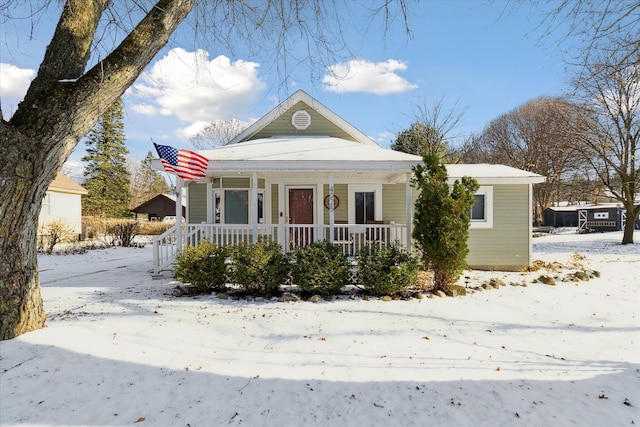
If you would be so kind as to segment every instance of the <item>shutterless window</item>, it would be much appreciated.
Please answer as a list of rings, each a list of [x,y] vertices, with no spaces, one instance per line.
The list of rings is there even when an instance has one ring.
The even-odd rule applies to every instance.
[[[486,220],[485,194],[475,194],[475,203],[471,209],[470,218],[473,221],[482,221]]]
[[[364,224],[375,219],[375,201],[375,192],[355,192],[355,219],[357,224]]]
[[[259,192],[257,195],[257,200],[258,220],[257,222],[261,224],[264,223],[264,213],[263,215],[264,209],[263,211],[264,205],[264,193]]]
[[[219,192],[215,192],[214,195],[214,223],[219,224],[221,223],[221,193]]]
[[[249,191],[245,190],[225,190],[224,218],[226,224],[248,224],[250,215],[249,195]],[[258,195],[258,223],[264,223],[264,193],[260,192]],[[219,223],[219,211],[220,203],[219,198],[216,198],[216,223]]]
[[[43,214],[50,215],[51,213],[51,196],[49,192],[46,192],[45,196],[42,203],[41,212]]]
[[[225,209],[224,216],[226,224],[248,224],[248,191],[244,190],[225,190]]]

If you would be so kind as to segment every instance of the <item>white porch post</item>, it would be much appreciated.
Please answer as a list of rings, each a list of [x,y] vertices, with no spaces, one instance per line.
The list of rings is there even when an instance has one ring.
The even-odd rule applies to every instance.
[[[412,231],[412,216],[413,210],[412,195],[411,180],[412,174],[407,172],[406,177],[406,227],[407,231],[406,242],[406,250],[411,253],[412,249],[412,243],[411,239]]]
[[[252,240],[254,244],[257,243],[258,239],[258,190],[257,192],[258,183],[257,172],[253,172],[251,178],[251,207],[252,217],[253,233]]]
[[[210,224],[214,223],[214,219],[215,211],[213,194],[212,183],[212,178],[206,178],[206,202],[207,204],[206,209],[207,223]]]
[[[176,203],[176,243],[178,247],[177,250],[182,250],[184,245],[183,246],[182,233],[182,197],[183,179],[176,176],[176,185],[175,189]]]
[[[330,226],[329,235],[329,241],[333,243],[335,239],[334,236],[334,208],[335,210],[334,201],[334,174],[330,172],[329,177],[329,228]]]

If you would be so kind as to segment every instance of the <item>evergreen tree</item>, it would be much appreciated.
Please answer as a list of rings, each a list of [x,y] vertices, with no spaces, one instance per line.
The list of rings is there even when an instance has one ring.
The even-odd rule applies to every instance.
[[[154,156],[150,150],[145,158],[138,166],[134,167],[131,180],[131,196],[130,207],[133,208],[154,197],[159,194],[165,194],[170,193],[171,189],[159,171],[155,170],[151,167],[151,163]]]
[[[393,150],[421,156],[432,153],[442,156],[446,154],[448,143],[438,134],[437,129],[415,121],[409,128],[396,134],[396,138],[391,147]]]
[[[470,211],[475,201],[474,194],[479,187],[475,179],[466,177],[455,181],[451,189],[448,183],[448,178],[445,166],[441,164],[438,156],[434,154],[428,154],[423,157],[424,164],[414,167],[414,179],[420,192],[415,205],[415,210],[412,235],[422,252],[422,259],[425,266],[433,271],[435,289],[444,291],[459,278],[466,265],[466,257],[468,253],[467,239],[469,235]]]
[[[83,214],[90,215],[112,217],[123,217],[128,215],[130,198],[129,187],[130,176],[126,166],[126,157],[129,153],[125,145],[125,140],[123,120],[123,107],[119,98],[100,118],[94,128],[90,131],[86,143],[88,152],[81,160],[87,163],[84,175],[85,179],[83,185],[89,193],[82,200]]]

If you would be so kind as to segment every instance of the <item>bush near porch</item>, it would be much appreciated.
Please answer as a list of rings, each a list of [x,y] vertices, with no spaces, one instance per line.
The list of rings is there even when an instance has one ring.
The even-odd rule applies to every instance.
[[[280,245],[265,239],[254,244],[246,243],[219,248],[213,242],[201,242],[198,247],[189,246],[178,255],[175,271],[176,279],[193,287],[187,294],[235,291],[245,296],[274,296],[282,293],[282,285],[293,284],[304,297],[315,295],[326,297],[339,295],[349,283],[349,276],[352,263],[339,248],[326,241],[314,243],[296,250],[292,256],[284,254]],[[418,261],[401,248],[392,245],[385,248],[367,248],[355,259],[357,286],[368,295],[379,296],[398,296],[417,283]]]

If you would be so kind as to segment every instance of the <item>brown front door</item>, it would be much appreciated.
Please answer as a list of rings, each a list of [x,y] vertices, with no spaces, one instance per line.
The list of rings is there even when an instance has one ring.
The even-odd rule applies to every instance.
[[[313,224],[313,189],[309,188],[292,188],[288,190],[289,204],[289,224]],[[313,231],[311,227],[306,228],[292,228],[290,235],[290,249],[300,246],[305,246],[313,241]]]

